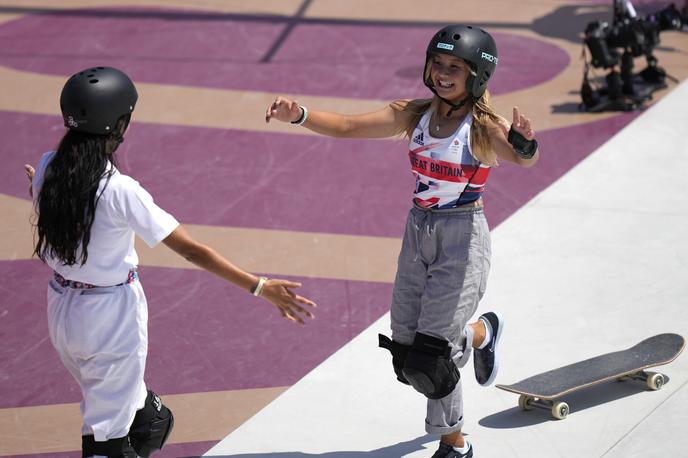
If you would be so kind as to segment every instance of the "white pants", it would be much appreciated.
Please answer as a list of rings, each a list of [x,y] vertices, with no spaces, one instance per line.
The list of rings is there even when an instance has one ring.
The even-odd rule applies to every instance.
[[[47,290],[48,322],[51,341],[65,366],[78,383],[82,391],[81,412],[83,418],[82,435],[93,434],[96,442],[127,436],[137,410],[143,407],[147,393],[143,378],[147,353],[147,303],[141,284],[137,281],[119,286],[84,289],[63,288],[52,280]]]

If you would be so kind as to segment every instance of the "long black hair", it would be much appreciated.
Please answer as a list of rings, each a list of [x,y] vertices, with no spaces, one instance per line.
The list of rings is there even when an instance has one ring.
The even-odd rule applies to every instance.
[[[48,257],[58,259],[66,265],[84,264],[88,258],[88,246],[99,196],[98,190],[101,179],[109,180],[114,172],[115,160],[114,153],[123,139],[122,135],[129,121],[128,116],[120,120],[114,133],[106,135],[68,130],[62,139],[53,158],[45,169],[43,182],[37,200],[38,219],[36,224],[37,238],[34,253],[44,262]]]

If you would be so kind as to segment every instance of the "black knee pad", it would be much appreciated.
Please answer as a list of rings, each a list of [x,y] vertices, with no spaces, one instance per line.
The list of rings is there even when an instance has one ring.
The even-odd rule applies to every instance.
[[[453,391],[460,378],[458,369],[450,357],[451,350],[448,341],[421,333],[416,333],[413,344],[406,358],[403,370],[403,374],[410,384],[418,391],[430,399],[441,399]]]
[[[159,397],[153,391],[149,390],[143,409],[138,410],[135,417],[129,432],[129,438],[132,446],[138,455],[143,458],[147,458],[155,451],[161,449],[167,440],[173,428],[174,422],[174,418],[171,411],[162,403]]]
[[[379,347],[389,350],[392,355],[392,364],[398,381],[408,385],[409,383],[402,373],[407,355],[412,345],[407,345],[401,344],[392,340],[383,334],[379,334]]]
[[[109,458],[137,458],[137,454],[130,444],[128,436],[120,438],[112,439],[102,442],[96,442],[93,435],[82,436],[82,457],[92,457],[96,455],[105,456]]]

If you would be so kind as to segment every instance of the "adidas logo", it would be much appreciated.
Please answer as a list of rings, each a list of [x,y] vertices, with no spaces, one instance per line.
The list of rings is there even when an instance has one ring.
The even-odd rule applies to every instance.
[[[422,131],[420,134],[413,138],[413,142],[421,146],[424,146],[424,136]]]

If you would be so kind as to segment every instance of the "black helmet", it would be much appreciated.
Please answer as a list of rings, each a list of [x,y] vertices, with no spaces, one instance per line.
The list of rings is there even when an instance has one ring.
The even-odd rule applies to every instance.
[[[423,79],[426,86],[434,91],[433,83],[430,76],[431,55],[439,53],[445,54],[460,58],[468,64],[477,76],[469,75],[466,84],[467,91],[476,99],[480,98],[487,88],[487,83],[494,73],[498,62],[497,48],[494,40],[490,34],[480,28],[466,25],[449,25],[440,30],[434,35],[427,48]]]
[[[92,67],[73,75],[65,84],[61,93],[60,104],[65,126],[72,130],[97,134],[108,134],[113,132],[117,122],[122,116],[129,115],[133,112],[138,96],[135,86],[129,77],[124,73],[114,68],[104,67]]]

